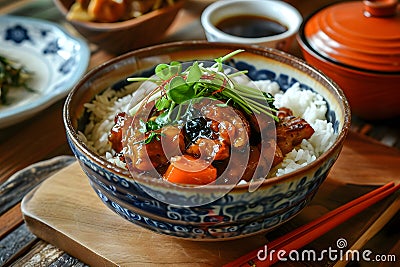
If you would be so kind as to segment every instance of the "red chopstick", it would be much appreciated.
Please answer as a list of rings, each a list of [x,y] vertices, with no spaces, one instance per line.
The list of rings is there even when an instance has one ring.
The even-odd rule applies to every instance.
[[[299,249],[332,229],[372,205],[400,189],[400,184],[395,186],[394,182],[390,182],[338,208],[307,224],[267,244],[268,246],[268,252],[273,250],[277,251],[282,250],[287,252]],[[266,256],[265,260],[260,260],[257,256],[260,250],[264,251],[264,247],[252,251],[228,264],[224,267],[233,266],[241,266],[247,263],[251,262],[253,266],[269,266],[278,261],[277,254],[269,255]]]

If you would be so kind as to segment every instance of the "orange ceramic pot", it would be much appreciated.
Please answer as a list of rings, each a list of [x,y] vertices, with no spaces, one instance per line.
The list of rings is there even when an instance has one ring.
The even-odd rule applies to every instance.
[[[304,57],[308,62],[321,70],[341,87],[350,103],[353,114],[365,119],[385,119],[400,116],[400,6],[397,0],[376,0],[374,1],[359,1],[343,2],[325,7],[304,20],[297,36]]]

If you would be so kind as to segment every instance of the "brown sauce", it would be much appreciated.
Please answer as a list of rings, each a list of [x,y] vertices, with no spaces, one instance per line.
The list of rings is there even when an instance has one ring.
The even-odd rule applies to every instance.
[[[270,36],[280,34],[288,30],[287,27],[271,19],[264,17],[260,16],[248,15],[239,15],[226,18],[217,23],[216,26],[219,29],[224,32],[235,36],[249,38],[257,38]]]

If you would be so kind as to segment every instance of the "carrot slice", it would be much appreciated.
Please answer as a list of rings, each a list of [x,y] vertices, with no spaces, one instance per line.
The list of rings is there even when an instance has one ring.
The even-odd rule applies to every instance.
[[[179,184],[196,185],[204,185],[212,183],[216,180],[217,176],[217,169],[205,160],[201,159],[197,159],[187,155],[177,156],[171,158],[171,163],[168,168],[164,175],[164,179],[170,182]]]

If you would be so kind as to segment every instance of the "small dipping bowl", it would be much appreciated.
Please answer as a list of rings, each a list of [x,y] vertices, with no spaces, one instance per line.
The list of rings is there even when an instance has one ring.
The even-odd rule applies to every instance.
[[[201,23],[204,29],[207,40],[211,42],[225,42],[243,44],[254,44],[266,47],[274,48],[288,52],[303,19],[298,10],[289,4],[283,1],[263,0],[219,0],[206,7],[201,16]],[[237,23],[242,26],[248,24],[249,29],[245,29],[239,34],[234,34],[223,31],[220,26],[221,22],[229,20],[234,21],[235,19],[241,23]],[[264,28],[269,28],[282,27],[286,29],[282,32],[273,34]],[[256,18],[265,25],[258,24],[258,25],[248,23],[249,18],[255,19]],[[253,36],[249,36],[252,31],[257,34]],[[260,33],[265,30],[265,37]]]

